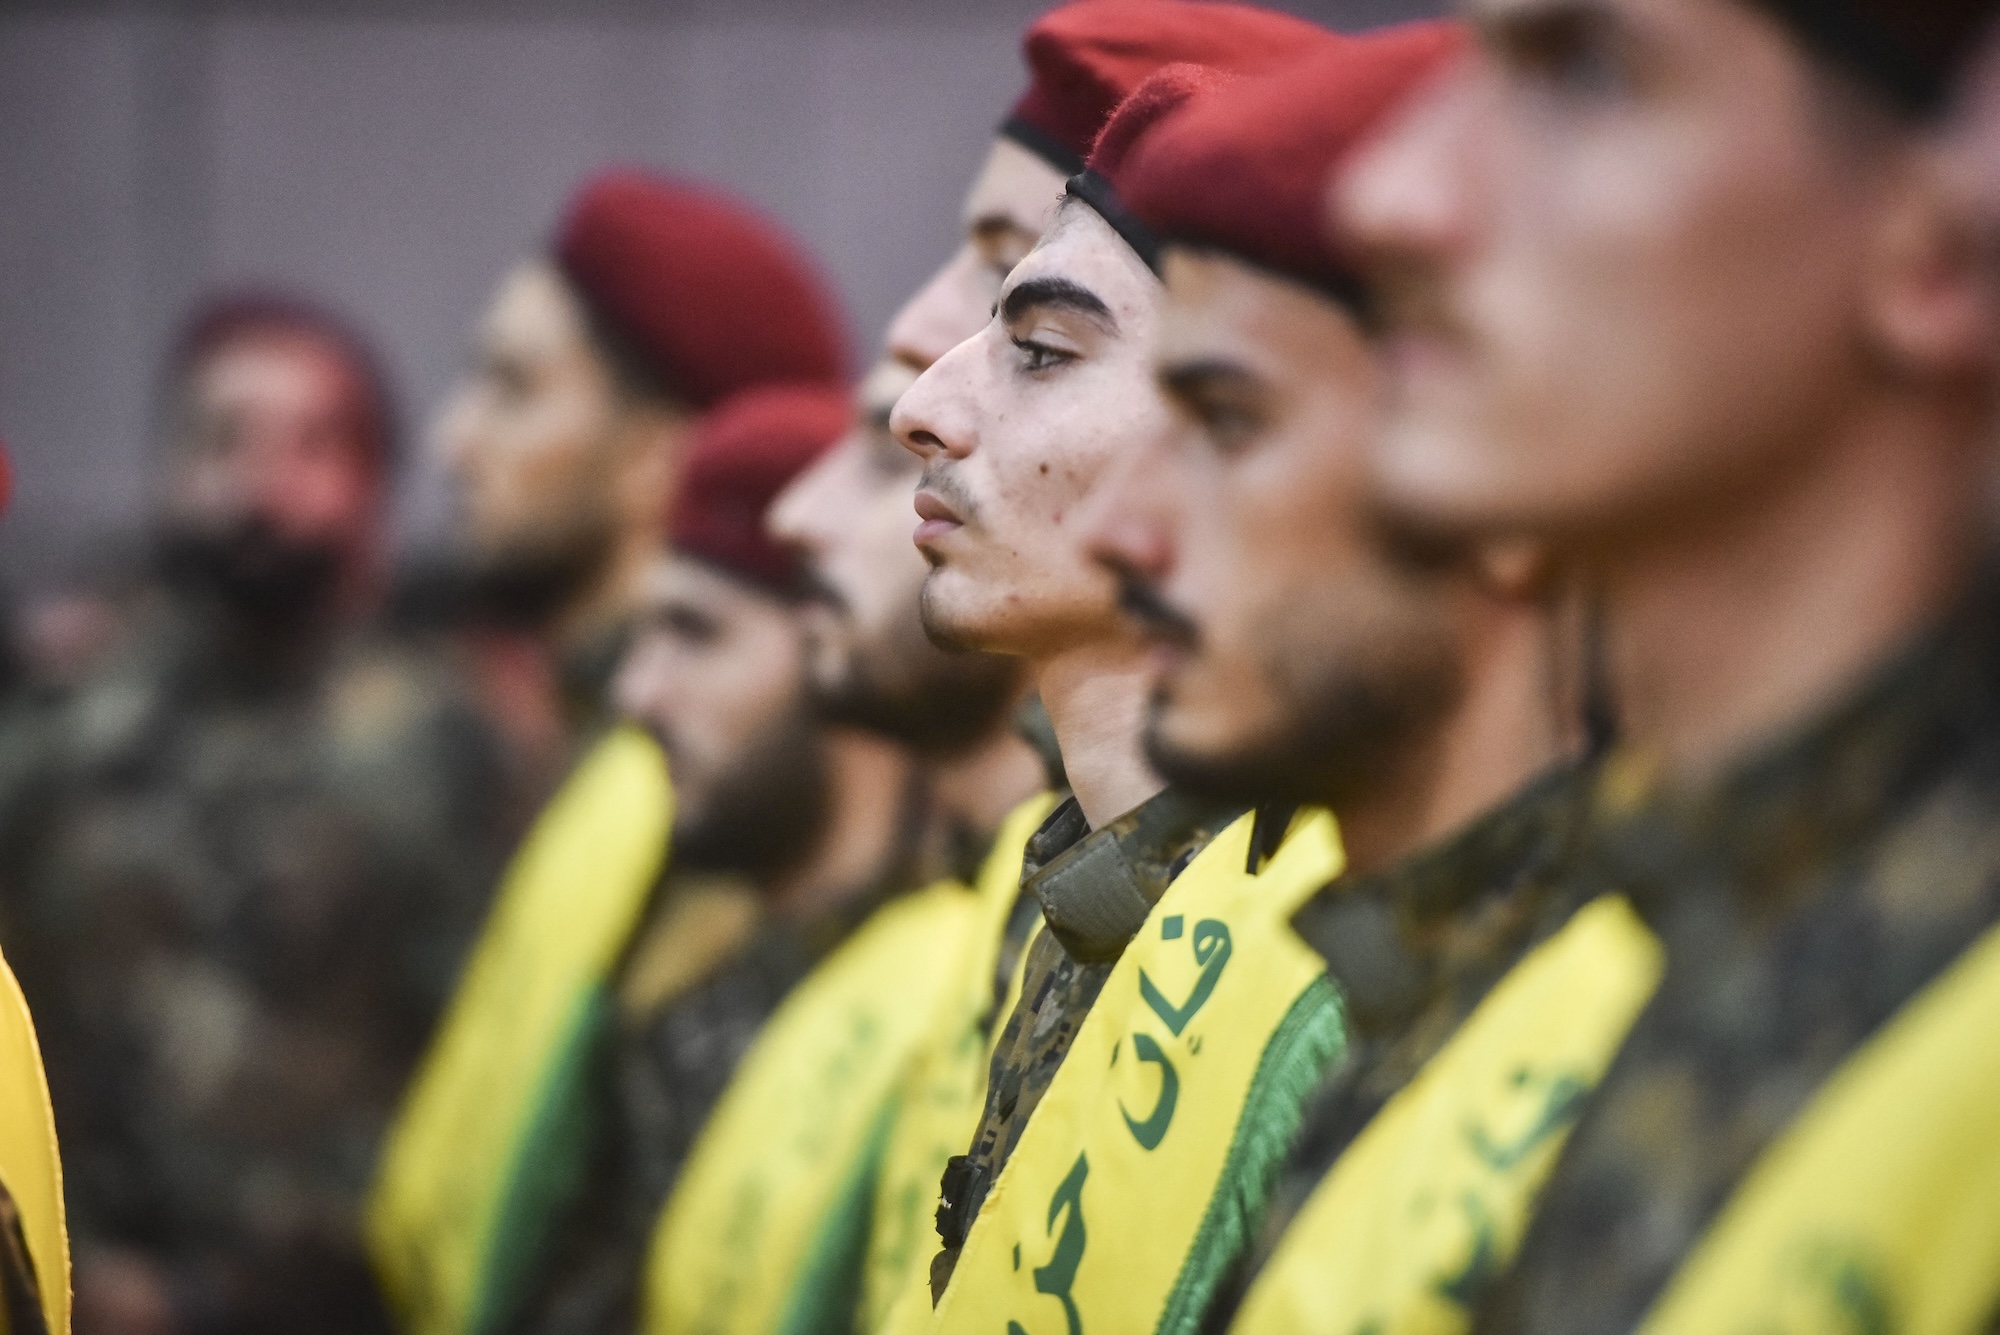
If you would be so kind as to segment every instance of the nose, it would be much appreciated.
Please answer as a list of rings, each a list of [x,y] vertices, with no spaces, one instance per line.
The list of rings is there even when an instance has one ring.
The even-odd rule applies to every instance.
[[[830,507],[828,500],[836,474],[856,446],[855,433],[851,432],[833,448],[806,468],[785,487],[767,513],[766,527],[771,536],[780,543],[808,551],[817,545],[816,540],[821,537]]]
[[[667,657],[657,634],[642,632],[633,640],[619,663],[612,682],[611,696],[616,709],[625,718],[658,726],[662,721]]]
[[[898,400],[890,418],[890,431],[905,448],[928,462],[940,455],[963,459],[976,448],[977,434],[973,376],[977,350],[977,339],[960,344],[925,370]]]
[[[1472,156],[1467,150],[1471,130],[1489,117],[1483,106],[1481,57],[1472,53],[1461,56],[1327,183],[1326,221],[1335,241],[1369,265],[1434,258],[1461,245],[1468,235]]]
[[[887,350],[893,358],[919,373],[929,368],[962,342],[976,334],[990,315],[981,298],[980,261],[970,244],[962,246],[898,312],[887,334]]]
[[[1148,582],[1157,582],[1171,574],[1177,555],[1174,489],[1180,478],[1167,451],[1156,441],[1123,454],[1100,479],[1082,517],[1083,544],[1087,557],[1120,578],[1136,576]]]

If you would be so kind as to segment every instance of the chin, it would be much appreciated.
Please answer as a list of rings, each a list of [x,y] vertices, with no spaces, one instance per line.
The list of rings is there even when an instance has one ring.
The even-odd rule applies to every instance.
[[[921,621],[926,637],[938,648],[952,652],[973,652],[989,650],[990,629],[981,618],[968,608],[962,577],[940,566],[925,580],[920,600]]]

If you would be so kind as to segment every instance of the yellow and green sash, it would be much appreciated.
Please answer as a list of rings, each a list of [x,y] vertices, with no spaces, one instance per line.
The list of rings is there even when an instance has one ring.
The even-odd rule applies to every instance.
[[[915,1284],[927,1285],[928,1263],[938,1248],[934,1224],[941,1177],[948,1157],[963,1152],[975,1133],[984,1100],[993,1037],[982,1026],[994,1007],[993,978],[1007,922],[1020,894],[1023,854],[1027,842],[1055,804],[1054,794],[1043,793],[1019,805],[1005,822],[976,879],[978,911],[963,944],[952,991],[912,1061],[885,1146],[873,1208],[855,1328],[865,1334],[879,1330],[897,1296]]]
[[[1958,1335],[1987,1329],[2000,1301],[2000,929],[1993,929],[1836,1071],[1789,1130],[1764,1154],[1640,1329],[1648,1335],[1747,1331],[1805,1335],[1836,1331],[1895,1332],[1899,1335]]]
[[[998,1335],[1111,1335],[1115,1332],[1192,1331],[1218,1284],[1240,1256],[1309,1096],[1344,1045],[1338,1004],[1319,957],[1289,930],[1293,910],[1339,871],[1341,858],[1331,816],[1313,812],[1296,820],[1279,850],[1255,875],[1246,870],[1254,817],[1245,815],[1210,844],[1174,882],[1120,959],[982,1208],[930,1324],[933,1330]]]
[[[52,1108],[36,1034],[26,1001],[10,968],[0,958],[0,1179],[18,1211],[22,1237],[27,1247],[44,1320],[51,1335],[68,1335],[70,1304],[70,1265],[62,1189],[62,1174]]]
[[[913,1055],[962,990],[962,944],[985,913],[972,890],[953,880],[901,898],[880,909],[788,996],[749,1050],[689,1157],[653,1238],[643,1283],[641,1328],[649,1335],[803,1335],[852,1329],[864,1242],[885,1135]]]
[[[579,1169],[582,1071],[607,1015],[609,980],[665,863],[673,803],[664,755],[644,732],[627,728],[609,734],[582,760],[539,818],[513,861],[445,1019],[389,1135],[367,1214],[369,1245],[385,1287],[409,1335],[480,1335],[508,1315],[542,1240],[554,1205]]]

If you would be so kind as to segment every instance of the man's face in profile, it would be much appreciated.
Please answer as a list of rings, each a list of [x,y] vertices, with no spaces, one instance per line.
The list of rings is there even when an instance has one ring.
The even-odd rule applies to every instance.
[[[1883,137],[1858,92],[1833,84],[1787,29],[1745,0],[1466,0],[1478,50],[1408,111],[1337,190],[1336,218],[1367,263],[1386,315],[1391,411],[1379,459],[1387,495],[1410,514],[1429,523],[1542,533],[1573,542],[1638,541],[1673,516],[1752,492],[1765,475],[1800,463],[1846,405],[1865,364],[1860,258],[1877,205]]]

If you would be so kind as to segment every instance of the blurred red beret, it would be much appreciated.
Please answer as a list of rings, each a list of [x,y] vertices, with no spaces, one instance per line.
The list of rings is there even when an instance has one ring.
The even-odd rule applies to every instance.
[[[781,594],[796,590],[801,569],[793,552],[767,535],[765,513],[787,484],[838,440],[851,420],[851,398],[847,391],[813,385],[755,387],[727,402],[702,419],[696,430],[668,519],[668,537],[672,547]]]
[[[5,512],[11,499],[14,478],[11,458],[4,441],[0,439],[0,512]]]
[[[1032,82],[999,130],[1069,175],[1081,169],[1098,134],[1116,107],[1156,70],[1170,63],[1191,62],[1244,71],[1265,70],[1296,56],[1300,46],[1326,31],[1303,19],[1247,5],[1193,0],[1079,0],[1043,15],[1028,28],[1022,43]]]
[[[1116,176],[1123,206],[1162,242],[1219,249],[1347,299],[1358,291],[1327,231],[1325,205],[1328,180],[1409,95],[1465,46],[1465,31],[1454,23],[1434,22],[1397,25],[1357,37],[1320,42],[1317,49],[1278,73],[1237,80],[1194,99],[1142,137]]]
[[[1127,170],[1137,150],[1155,131],[1199,96],[1210,94],[1237,77],[1202,64],[1175,63],[1157,70],[1120,104],[1100,134],[1083,171],[1070,180],[1067,192],[1089,204],[1121,235],[1146,264],[1157,273],[1160,267],[1159,238],[1152,228],[1125,205],[1122,196]],[[1321,33],[1317,40],[1339,41],[1333,34]]]
[[[560,268],[597,313],[647,358],[667,388],[694,409],[706,409],[751,386],[776,383],[815,383],[845,386],[846,362],[842,314],[801,246],[773,224],[720,191],[628,170],[601,174],[578,192],[561,226],[555,248]]]

